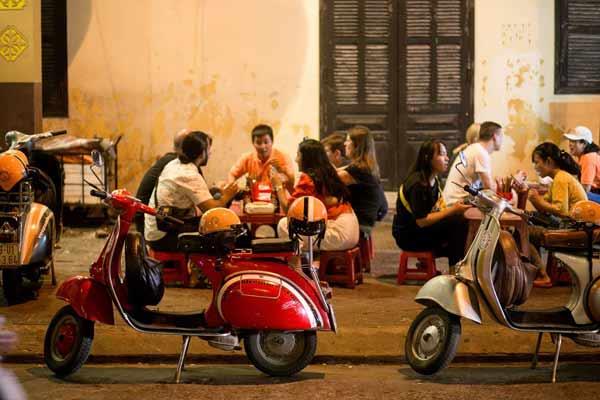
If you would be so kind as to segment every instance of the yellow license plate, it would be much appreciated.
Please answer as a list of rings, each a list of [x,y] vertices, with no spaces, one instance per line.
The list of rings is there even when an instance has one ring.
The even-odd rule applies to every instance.
[[[19,250],[19,243],[0,243],[0,265],[17,265],[20,263]]]

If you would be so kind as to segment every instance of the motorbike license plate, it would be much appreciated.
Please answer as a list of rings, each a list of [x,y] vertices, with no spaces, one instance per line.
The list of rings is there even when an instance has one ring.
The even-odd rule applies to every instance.
[[[19,243],[0,243],[0,265],[18,265],[20,260],[19,259]]]

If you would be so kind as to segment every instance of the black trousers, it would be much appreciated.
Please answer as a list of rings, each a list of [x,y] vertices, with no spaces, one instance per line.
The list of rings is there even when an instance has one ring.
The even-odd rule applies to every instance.
[[[394,237],[398,246],[402,249],[408,251],[433,251],[437,257],[448,257],[450,265],[454,265],[464,257],[465,251],[465,246],[468,230],[468,223],[463,217],[457,215],[442,220],[437,223],[427,227],[403,230],[403,229],[394,229]]]
[[[200,217],[193,217],[191,218],[185,219],[185,223],[176,230],[171,231],[166,233],[164,237],[156,241],[147,241],[148,245],[154,250],[159,251],[170,252],[174,252],[178,251],[178,235],[182,233],[195,232],[199,232],[199,225]]]

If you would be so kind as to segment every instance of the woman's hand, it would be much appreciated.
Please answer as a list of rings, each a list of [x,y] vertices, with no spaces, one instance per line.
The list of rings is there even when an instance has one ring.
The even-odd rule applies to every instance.
[[[541,197],[540,192],[539,194],[538,190],[531,188],[533,189],[529,189],[529,194],[528,196],[529,198],[532,202],[535,201],[539,200]]]
[[[531,190],[528,185],[525,181],[521,181],[517,179],[514,179],[512,185],[512,186],[516,191],[521,193],[526,192],[529,190]]]
[[[472,207],[470,204],[466,204],[461,201],[459,201],[450,206],[449,209],[449,214],[452,215],[462,215],[468,209]]]

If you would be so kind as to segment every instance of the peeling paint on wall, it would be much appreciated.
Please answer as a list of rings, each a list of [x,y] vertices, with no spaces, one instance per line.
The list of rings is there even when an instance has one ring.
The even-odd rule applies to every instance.
[[[510,99],[507,105],[509,122],[505,129],[505,134],[512,138],[515,143],[513,156],[524,161],[529,159],[530,155],[530,149],[541,142],[550,141],[556,143],[560,142],[562,135],[562,130],[547,122],[540,118],[534,111],[531,105],[520,99]]]
[[[110,2],[102,0],[89,0],[90,7],[82,7],[83,2],[68,2],[69,22],[69,79],[70,117],[66,119],[44,119],[44,127],[65,128],[71,133],[86,137],[96,136],[112,138],[125,134],[119,146],[120,183],[134,192],[143,173],[159,156],[172,149],[173,134],[182,128],[202,130],[214,136],[212,156],[204,172],[210,181],[223,179],[232,163],[244,152],[251,150],[250,131],[256,124],[267,123],[274,128],[277,147],[289,153],[294,152],[303,135],[318,133],[318,2],[266,0],[257,3],[239,2],[233,9],[224,2],[209,2],[202,0],[187,0],[188,5],[168,5],[155,1],[142,4],[136,1]],[[139,15],[132,24],[124,23],[124,15]],[[283,18],[288,22],[284,27],[269,22]],[[230,24],[223,25],[225,18]]]

